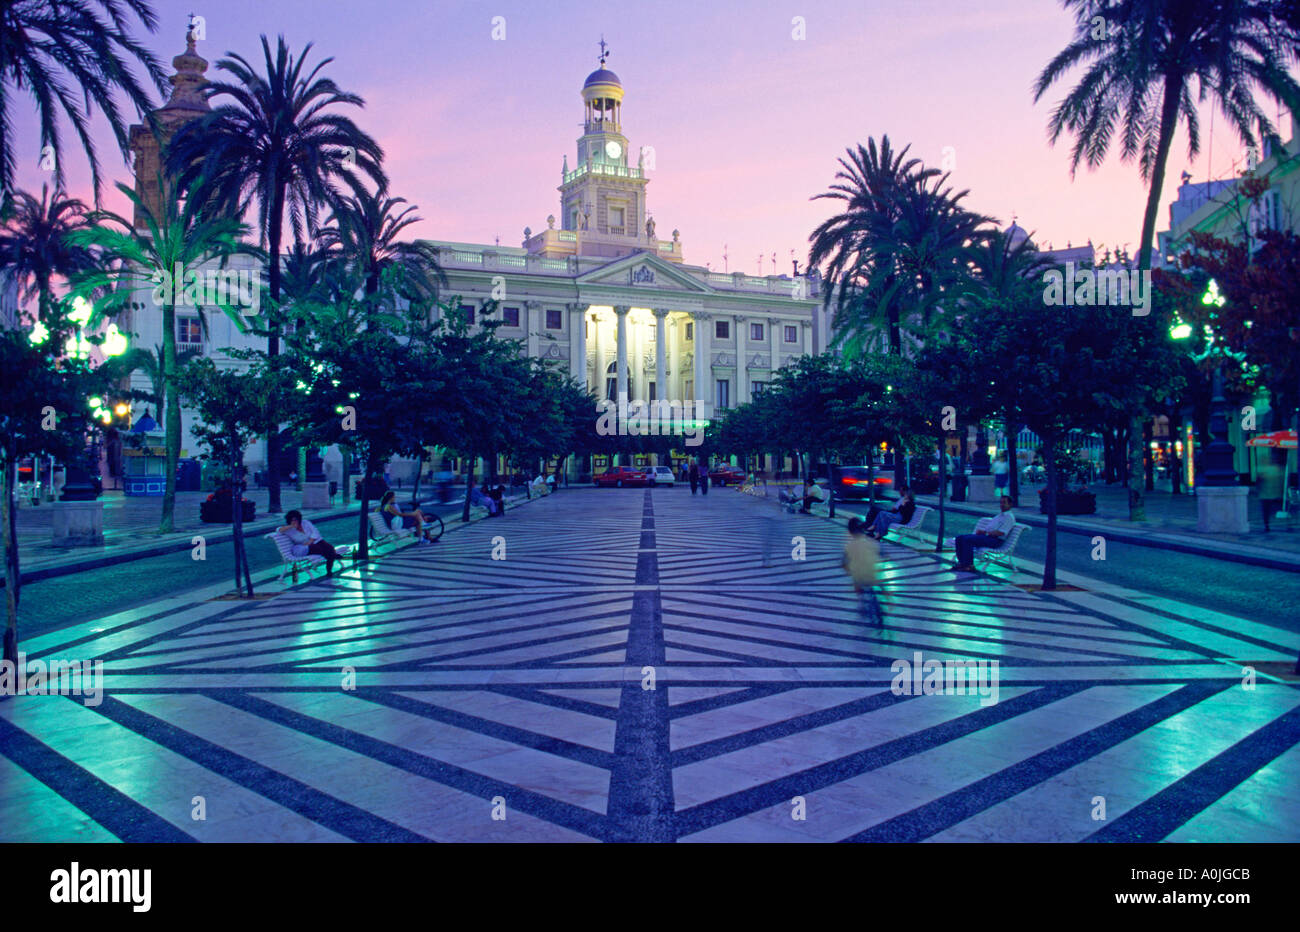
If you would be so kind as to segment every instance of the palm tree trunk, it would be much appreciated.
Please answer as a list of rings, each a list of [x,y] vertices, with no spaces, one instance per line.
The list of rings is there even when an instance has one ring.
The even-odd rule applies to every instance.
[[[0,479],[0,518],[5,536],[5,584],[6,624],[3,647],[3,659],[16,666],[18,662],[17,643],[17,614],[20,581],[19,558],[14,522],[14,477],[15,461],[11,456],[3,455],[0,459],[0,469],[4,473]]]
[[[1011,497],[1014,506],[1018,507],[1019,501],[1018,438],[1020,425],[1012,422],[1008,422],[1006,434],[1008,467],[1008,493]]]
[[[268,272],[268,284],[271,301],[276,307],[276,318],[272,319],[268,341],[268,356],[276,357],[280,350],[278,307],[281,290],[281,260],[280,253],[285,193],[283,181],[275,190],[269,214],[267,234],[269,267]],[[282,512],[280,488],[279,462],[282,448],[278,429],[272,431],[268,437],[268,466],[266,472],[269,496],[268,511],[273,514]]]
[[[1181,73],[1166,74],[1157,152],[1152,167],[1149,191],[1144,216],[1141,244],[1138,259],[1138,269],[1145,271],[1151,269],[1154,232],[1164,181],[1168,157],[1177,124],[1178,110],[1183,82]]]
[[[1054,590],[1056,586],[1057,528],[1056,504],[1057,500],[1056,441],[1055,437],[1044,438],[1043,453],[1047,476],[1047,492],[1045,497],[1048,514],[1046,553],[1042,590]]]
[[[359,532],[358,547],[359,559],[363,561],[368,560],[369,526],[369,490],[373,472],[373,459],[367,455],[361,486],[359,520]]]
[[[163,502],[159,533],[171,533],[174,529],[174,514],[176,495],[176,476],[181,440],[181,416],[178,392],[175,387],[176,369],[175,304],[168,304],[163,307],[163,357],[161,361],[167,406],[164,414],[166,465]]]
[[[350,505],[352,500],[351,475],[351,471],[352,459],[350,450],[340,445],[339,449],[341,458],[341,463],[342,475],[341,486],[343,494],[343,502],[344,506]]]
[[[1144,452],[1142,448],[1144,432],[1143,425],[1143,418],[1135,416],[1129,425],[1127,450],[1128,454],[1128,488],[1129,520],[1135,522],[1145,521],[1144,489],[1145,485],[1144,470]]]

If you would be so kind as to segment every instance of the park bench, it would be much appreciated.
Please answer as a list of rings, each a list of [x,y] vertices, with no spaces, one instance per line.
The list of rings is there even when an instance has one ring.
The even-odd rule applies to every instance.
[[[1014,553],[1021,535],[1028,529],[1027,525],[1016,523],[998,547],[975,548],[974,559],[977,564],[997,563],[1015,572],[1019,571],[1014,557]],[[982,533],[992,523],[993,518],[983,518],[978,520],[973,533]],[[946,538],[943,545],[947,548],[955,548],[955,538]]]
[[[286,573],[291,573],[292,582],[297,584],[299,571],[305,568],[309,580],[316,568],[324,566],[326,561],[323,556],[312,554],[296,557],[292,552],[293,542],[285,535],[274,531],[264,535],[274,543],[282,559],[281,571],[277,581],[282,581]],[[345,545],[336,549],[340,556],[346,556],[351,553],[352,547]]]
[[[921,536],[922,532],[921,528],[925,517],[932,509],[928,506],[917,505],[911,519],[907,523],[896,522],[890,526],[885,536],[890,532],[917,536]]]
[[[370,511],[369,516],[370,526],[377,545],[391,541],[395,542],[413,536],[415,532],[413,528],[399,528],[395,530],[385,522],[382,514],[377,511]]]

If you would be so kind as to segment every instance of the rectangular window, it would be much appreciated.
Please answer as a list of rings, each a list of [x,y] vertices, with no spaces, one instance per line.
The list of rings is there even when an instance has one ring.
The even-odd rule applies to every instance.
[[[546,329],[553,330],[558,330],[562,329],[562,318],[561,311],[548,309],[546,312]]]
[[[179,316],[176,320],[177,333],[176,338],[178,343],[192,346],[201,344],[202,336],[199,317]]]
[[[685,339],[688,341],[693,341],[693,322],[686,322]]]
[[[715,338],[720,339],[730,339],[729,322],[727,321],[719,320],[715,322]]]
[[[716,404],[719,409],[725,409],[729,407],[729,380],[723,379],[718,379],[716,385],[716,389],[717,399]]]
[[[751,388],[752,394],[755,398],[764,391],[766,387],[766,382],[756,381],[750,384],[753,386]]]
[[[694,384],[693,380],[685,380],[684,393],[686,397],[682,400],[693,402],[694,400]]]
[[[506,327],[519,327],[520,313],[518,307],[505,307],[503,310],[503,321]]]
[[[796,343],[798,340],[798,330],[797,326],[790,326],[788,325],[784,327],[784,342],[789,343]]]
[[[461,313],[468,324],[473,324],[475,321],[475,313],[472,305],[463,304],[458,307]]]
[[[657,383],[652,381],[648,383],[648,389],[649,395],[648,400],[652,402],[657,400]]]
[[[764,338],[764,325],[760,323],[752,323],[750,327],[750,339],[754,341],[762,341]]]

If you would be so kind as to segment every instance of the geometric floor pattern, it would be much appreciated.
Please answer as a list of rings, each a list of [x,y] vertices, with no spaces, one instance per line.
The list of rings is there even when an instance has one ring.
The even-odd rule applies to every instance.
[[[72,697],[22,695],[0,703],[0,841],[792,841],[1300,841],[1300,689],[1262,675],[1245,689],[1242,666],[1296,657],[1298,635],[1191,606],[1084,591],[1030,592],[1011,579],[953,573],[949,562],[899,544],[884,545],[884,629],[863,627],[840,565],[843,523],[776,512],[772,505],[724,489],[699,497],[680,489],[565,491],[448,535],[433,548],[406,547],[371,565],[251,603],[209,601],[130,612],[27,640],[28,659],[102,659],[106,693],[97,707]],[[997,661],[996,696],[894,689],[898,663]]]

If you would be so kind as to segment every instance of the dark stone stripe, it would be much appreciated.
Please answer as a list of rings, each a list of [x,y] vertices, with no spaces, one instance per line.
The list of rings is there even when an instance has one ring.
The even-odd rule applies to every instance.
[[[1165,789],[1144,801],[1086,838],[1085,842],[1158,842],[1239,785],[1300,741],[1300,708],[1295,708],[1255,731]],[[1253,839],[1243,838],[1237,840],[1247,842]]]
[[[641,689],[640,679],[623,685],[615,733],[615,761],[611,773],[606,840],[616,842],[674,842],[674,801],[670,760],[668,690],[662,683],[652,690]],[[626,661],[638,674],[643,667],[664,665],[665,654],[657,556],[654,549],[653,500],[647,488],[645,495],[641,538],[643,551],[638,554],[636,584],[657,587],[635,592],[629,628]]]
[[[791,717],[779,722],[696,744],[673,752],[672,762],[675,768],[705,760],[748,747],[754,746],[876,711],[913,697],[896,696],[886,687],[880,692],[821,710]]]
[[[747,688],[738,688],[734,691],[711,697],[707,697],[670,705],[670,717],[674,719],[682,718],[769,696],[804,688],[804,684],[773,684],[762,686],[751,686]],[[696,684],[671,684],[669,690],[675,687],[688,688]]]
[[[341,835],[359,842],[395,841],[406,842],[428,842],[425,837],[182,729],[154,716],[112,698],[106,698],[95,710],[105,717],[180,755],[236,783]]]
[[[373,687],[357,688],[354,694],[358,697],[393,709],[453,726],[463,730],[492,737],[501,741],[536,750],[603,769],[609,769],[614,761],[609,753],[563,739],[495,721],[436,704],[436,691],[432,691],[429,702],[397,694],[401,692],[426,692],[426,688],[414,687],[397,690]],[[299,715],[272,703],[267,703],[275,715],[288,714]],[[223,701],[236,701],[219,694]],[[230,693],[236,697],[241,698],[243,693]],[[302,717],[307,723],[315,720]]]
[[[1194,683],[993,774],[899,816],[889,819],[843,840],[850,842],[919,842],[1092,758],[1229,687],[1221,683]]]
[[[499,684],[488,687],[488,691],[532,702],[604,719],[615,720],[617,716],[616,709],[599,703],[548,692],[546,688],[566,688],[576,690],[587,688],[587,683],[564,686],[557,684],[553,687],[519,686]]]
[[[1055,684],[1050,686],[988,706],[954,719],[866,749],[841,758],[691,807],[677,814],[678,836],[691,834],[788,801],[794,796],[810,793],[926,751],[1054,702],[1087,688],[1087,684],[1071,685]],[[912,697],[907,701],[918,701],[918,697]]]
[[[496,796],[505,797],[509,808],[595,838],[603,835],[604,819],[597,813],[506,782],[493,779],[319,719],[314,718],[243,693],[231,691],[214,697],[230,705],[311,736],[440,784],[489,801]],[[389,696],[392,707],[419,713],[414,707],[423,703],[400,696]],[[358,689],[357,694],[372,702],[385,699],[379,692]]]
[[[4,719],[0,717],[0,753],[26,771],[122,841],[137,843],[158,843],[197,842],[195,838],[179,829],[139,803]]]

